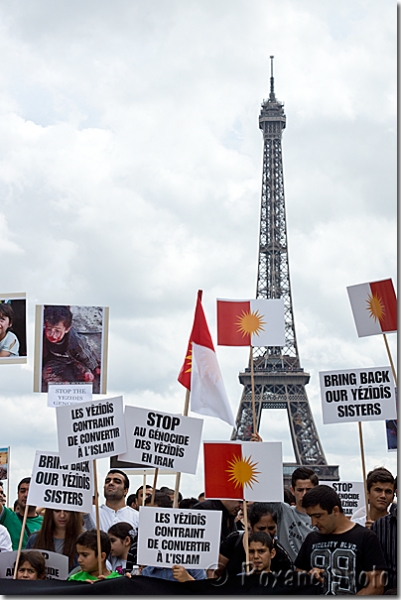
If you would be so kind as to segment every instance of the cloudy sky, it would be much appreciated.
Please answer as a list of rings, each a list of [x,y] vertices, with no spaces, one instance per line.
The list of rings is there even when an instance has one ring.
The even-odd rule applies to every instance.
[[[396,277],[396,4],[395,0],[191,0],[58,0],[1,0],[0,7],[0,184],[1,292],[27,292],[28,304],[28,365],[1,366],[1,446],[11,446],[11,501],[19,478],[29,474],[36,449],[57,450],[55,411],[47,406],[46,395],[33,393],[34,305],[43,303],[110,306],[108,396],[123,395],[126,403],[171,412],[182,412],[185,393],[176,379],[185,354],[198,289],[204,289],[204,309],[216,341],[215,298],[251,298],[255,296],[263,145],[258,123],[260,104],[269,94],[269,55],[275,55],[275,95],[286,104],[287,126],[282,137],[291,276],[296,329],[302,366],[312,375],[307,394],[329,464],[339,464],[342,479],[362,480],[357,425],[322,425],[318,371],[387,365],[388,361],[381,335],[358,339],[345,288],[349,285]],[[234,415],[242,393],[237,375],[247,364],[248,349],[219,347],[217,353]],[[387,453],[384,422],[363,424],[367,469],[380,465],[396,469],[396,454]],[[283,440],[285,460],[293,459],[286,411],[264,411],[261,432],[265,440]],[[205,418],[204,439],[230,439],[231,428],[219,420]],[[204,488],[201,459],[196,476],[182,476],[183,495],[197,495]],[[395,359],[395,333],[387,336]],[[102,476],[106,472],[108,460],[98,461]],[[162,485],[173,485],[175,478],[164,476]],[[133,488],[140,484],[139,476],[131,477]]]

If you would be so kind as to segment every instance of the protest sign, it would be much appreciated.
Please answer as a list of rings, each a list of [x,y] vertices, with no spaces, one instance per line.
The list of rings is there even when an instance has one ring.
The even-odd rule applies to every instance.
[[[59,510],[66,510],[82,512],[90,512],[92,508],[93,484],[93,461],[86,459],[75,463],[63,465],[58,453],[45,451],[36,451],[35,459],[29,489],[27,503],[32,506],[37,506]]]
[[[91,459],[98,459],[125,452],[126,444],[122,396],[114,398],[106,399],[88,403],[56,407],[58,437],[60,460],[64,463],[72,463],[80,460]]]
[[[46,573],[46,579],[52,579],[63,580],[67,579],[69,571],[68,557],[62,554],[45,550],[38,550],[45,557]],[[0,579],[13,579],[14,567],[17,557],[18,551],[14,551],[10,552],[0,552]]]
[[[8,479],[8,475],[9,453],[9,449],[10,448],[6,447],[4,448],[0,448],[0,480],[6,480]]]
[[[376,367],[370,368],[337,371],[319,372],[321,393],[323,421],[326,424],[330,423],[364,421],[381,420],[396,418],[396,411],[394,383],[390,367]]]
[[[26,332],[27,328],[26,305],[26,293],[2,293],[0,296],[0,315],[5,319],[4,324],[6,327],[6,332],[0,342],[0,348],[2,355],[0,358],[0,364],[22,364],[27,362],[27,349]]]
[[[92,401],[92,392],[93,384],[88,384],[70,385],[54,384],[48,383],[48,406],[51,407],[64,406],[76,403]]]
[[[352,517],[357,510],[361,509],[365,509],[365,494],[363,482],[333,481],[320,481],[320,484],[326,485],[332,487],[336,492],[340,498],[344,514],[348,517]]]
[[[153,507],[141,507],[139,513],[138,540],[138,564],[142,564],[160,567],[171,567],[175,564],[195,569],[207,569],[217,564],[220,544],[220,534],[222,513],[218,511],[203,511],[172,509]]]
[[[136,407],[127,406],[124,412],[127,444],[127,452],[118,456],[118,460],[129,461],[151,467],[163,468],[174,471],[195,474],[196,470],[203,424],[203,420],[180,415],[164,413]]]

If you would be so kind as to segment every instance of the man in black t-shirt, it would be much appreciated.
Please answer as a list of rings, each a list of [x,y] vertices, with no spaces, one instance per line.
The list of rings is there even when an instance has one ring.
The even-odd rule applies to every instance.
[[[354,594],[365,595],[379,595],[383,593],[385,577],[386,565],[380,545],[377,537],[372,531],[352,522],[344,515],[340,499],[335,491],[328,486],[320,485],[307,492],[303,499],[303,505],[313,524],[319,531],[310,533],[306,538],[295,561],[295,566],[299,570],[308,572],[319,580],[323,585],[325,594],[334,595]]]
[[[211,499],[195,504],[193,508],[195,510],[216,510],[222,512],[221,533],[220,537],[222,542],[230,533],[237,530],[235,518],[241,506],[241,502],[236,500],[223,500]]]

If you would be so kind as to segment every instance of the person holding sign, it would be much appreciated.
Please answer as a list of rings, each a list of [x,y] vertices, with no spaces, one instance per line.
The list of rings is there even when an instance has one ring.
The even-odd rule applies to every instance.
[[[306,538],[295,561],[295,565],[298,570],[306,571],[324,585],[324,595],[378,595],[383,594],[386,565],[377,536],[370,530],[350,521],[343,512],[339,496],[330,486],[320,485],[306,493],[303,499],[303,506],[312,520],[312,524],[317,527],[318,531],[310,533]]]
[[[121,576],[120,574],[109,570],[106,565],[106,559],[110,553],[111,547],[109,536],[103,531],[100,532],[101,546],[101,572],[99,572],[98,565],[97,534],[97,530],[90,530],[81,534],[76,541],[76,547],[78,555],[78,562],[81,570],[69,577],[68,581],[85,581],[91,583],[98,580],[115,578]]]
[[[394,498],[394,477],[388,470],[383,467],[378,467],[368,473],[366,481],[367,496],[369,512],[369,516],[367,518],[365,507],[355,512],[352,518],[352,521],[368,528],[370,528],[375,521],[387,515],[388,509]]]
[[[76,549],[76,541],[78,537],[83,531],[83,517],[81,513],[71,511],[51,509],[47,508],[45,512],[43,523],[41,528],[38,532],[31,535],[27,542],[26,549],[32,548],[51,551],[66,555],[69,560],[69,571],[78,565]]]
[[[4,525],[8,531],[11,537],[13,551],[18,549],[24,513],[27,505],[27,499],[31,478],[28,477],[21,480],[18,486],[18,496],[17,500],[20,510],[18,514],[10,509],[0,504],[0,524]],[[28,506],[27,518],[22,547],[25,548],[30,534],[39,530],[42,525],[43,520],[42,516],[37,515],[35,506]]]

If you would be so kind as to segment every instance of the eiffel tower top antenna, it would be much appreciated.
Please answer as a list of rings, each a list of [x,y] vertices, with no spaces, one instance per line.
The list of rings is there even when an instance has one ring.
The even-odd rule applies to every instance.
[[[274,90],[274,83],[273,66],[273,62],[274,56],[272,55],[270,56],[271,66],[270,86],[270,92],[269,99],[274,102],[276,100]]]

